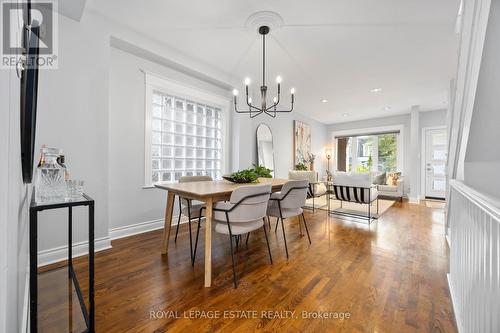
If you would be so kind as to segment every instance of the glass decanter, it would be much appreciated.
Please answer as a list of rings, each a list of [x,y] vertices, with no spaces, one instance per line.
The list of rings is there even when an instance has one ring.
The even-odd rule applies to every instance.
[[[66,194],[65,174],[66,170],[57,161],[57,159],[61,153],[59,149],[53,148],[43,148],[44,159],[44,163],[37,168],[36,173],[35,196],[36,202],[57,202],[65,200]]]

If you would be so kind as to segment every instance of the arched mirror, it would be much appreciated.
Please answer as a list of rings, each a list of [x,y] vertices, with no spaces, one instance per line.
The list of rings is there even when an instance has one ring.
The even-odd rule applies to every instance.
[[[275,172],[274,156],[273,145],[273,139],[271,129],[265,124],[260,124],[257,129],[257,138],[258,160],[258,164],[264,166],[269,169],[273,170],[272,174],[274,178]]]

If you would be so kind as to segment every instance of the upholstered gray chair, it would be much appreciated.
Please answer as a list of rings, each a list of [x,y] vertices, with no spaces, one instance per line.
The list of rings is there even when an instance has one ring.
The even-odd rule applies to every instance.
[[[216,203],[213,208],[213,219],[215,232],[228,235],[230,244],[232,264],[234,288],[237,288],[237,283],[235,267],[235,262],[233,250],[233,239],[249,233],[263,227],[267,245],[269,257],[272,265],[272,257],[266,229],[264,224],[265,220],[266,212],[271,191],[271,184],[264,184],[260,185],[255,185],[245,186],[235,189],[232,193],[229,201]],[[196,254],[197,243],[200,229],[198,224],[193,260]]]
[[[290,217],[299,216],[299,227],[300,225],[300,217],[301,215],[306,230],[309,242],[311,245],[311,241],[303,211],[303,207],[306,201],[307,192],[309,188],[308,184],[308,180],[291,180],[284,184],[280,192],[276,192],[271,195],[267,211],[268,218],[271,216],[277,218],[276,223],[275,231],[277,231],[278,224],[281,219],[281,223],[287,259],[289,257],[283,220]]]
[[[189,232],[190,244],[190,257],[193,262],[193,250],[192,237],[191,220],[197,220],[200,224],[202,215],[202,208],[204,208],[204,204],[200,202],[196,202],[190,199],[179,197],[179,210],[180,208],[174,241],[176,242],[179,230],[180,222],[182,214],[183,215],[188,217]],[[209,176],[183,176],[179,178],[179,183],[193,182],[206,181],[212,181],[213,179]]]
[[[291,180],[308,180],[308,185],[309,189],[308,190],[306,199],[312,199],[312,207],[305,206],[302,208],[312,208],[313,214],[315,211],[315,198],[319,198],[327,193],[327,188],[325,183],[318,180],[318,173],[319,172],[315,171],[290,170],[289,171],[288,178]]]

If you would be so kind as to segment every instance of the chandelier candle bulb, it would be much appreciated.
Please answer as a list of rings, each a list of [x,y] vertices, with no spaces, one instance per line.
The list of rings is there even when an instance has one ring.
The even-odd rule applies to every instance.
[[[282,80],[281,76],[277,76],[276,81],[279,85],[282,81]]]
[[[246,77],[248,78],[245,78],[244,82],[246,86],[250,85],[251,81],[250,78]]]
[[[239,92],[238,91],[237,89],[233,89],[233,91],[232,92],[235,97],[237,96]]]

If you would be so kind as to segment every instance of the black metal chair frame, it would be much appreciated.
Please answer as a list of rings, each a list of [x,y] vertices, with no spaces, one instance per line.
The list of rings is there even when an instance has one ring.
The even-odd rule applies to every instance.
[[[329,214],[333,214],[341,216],[350,217],[360,218],[368,220],[368,226],[373,219],[378,219],[379,207],[378,195],[376,199],[377,209],[376,216],[372,216],[371,207],[373,201],[371,199],[371,187],[360,187],[340,185],[333,185],[334,190],[335,198],[341,202],[341,209],[343,200],[347,202],[352,202],[360,204],[364,204],[368,205],[368,216],[360,214],[351,213],[334,210],[329,210]],[[368,204],[364,200],[364,190],[368,189]],[[350,191],[351,187],[353,189],[354,197],[355,202],[351,200]],[[345,188],[346,192],[344,196],[344,190],[338,188]],[[358,195],[358,190],[360,190],[359,198]]]
[[[252,198],[270,194],[270,192],[262,192],[264,193],[253,194],[242,198],[229,209],[222,209],[213,207],[213,211],[225,212],[226,222],[228,226],[229,234],[229,238],[231,254],[232,264],[233,277],[234,287],[237,288],[237,280],[236,275],[234,254],[233,245],[233,236],[231,228],[231,223],[229,219],[229,213],[232,211],[246,200]],[[201,210],[206,209],[206,207],[202,207],[200,210],[200,216],[198,221],[198,225],[193,256],[192,259],[192,266],[194,263],[199,235],[199,232],[201,224]],[[271,264],[273,264],[271,252],[268,238],[267,233],[265,226],[265,218],[263,217],[264,224],[263,227],[267,245],[270,260]],[[248,242],[248,233],[246,242]],[[239,236],[238,234],[234,237]]]
[[[303,209],[312,210],[313,214],[315,213],[315,198],[319,198],[327,194],[328,191],[323,194],[318,196],[314,195],[314,185],[320,184],[324,182],[315,182],[313,183],[309,183],[308,187],[307,198],[307,199],[311,199],[312,197],[312,206],[307,206],[306,204],[303,208]],[[325,206],[322,206],[317,209],[320,209]]]
[[[284,241],[285,245],[285,249],[287,258],[288,260],[289,256],[285,232],[282,213],[281,203],[291,192],[295,190],[307,189],[310,187],[306,186],[304,187],[295,187],[291,188],[280,198],[270,198],[270,200],[277,201],[280,215],[276,222],[275,233],[277,230],[279,220],[281,220],[281,223]],[[301,215],[305,227],[309,242],[311,245],[311,240],[306,221],[303,211]],[[298,215],[299,217],[299,227],[300,225],[300,215]]]
[[[194,262],[194,257],[192,239],[192,234],[191,221],[194,220],[198,219],[198,223],[201,223],[201,218],[204,207],[200,208],[199,214],[199,218],[191,218],[191,200],[186,198],[180,197],[179,198],[179,214],[177,223],[175,236],[174,241],[176,243],[178,235],[182,213],[182,206],[181,202],[183,199],[186,200],[187,204],[189,233],[190,245],[190,257],[192,262]]]

